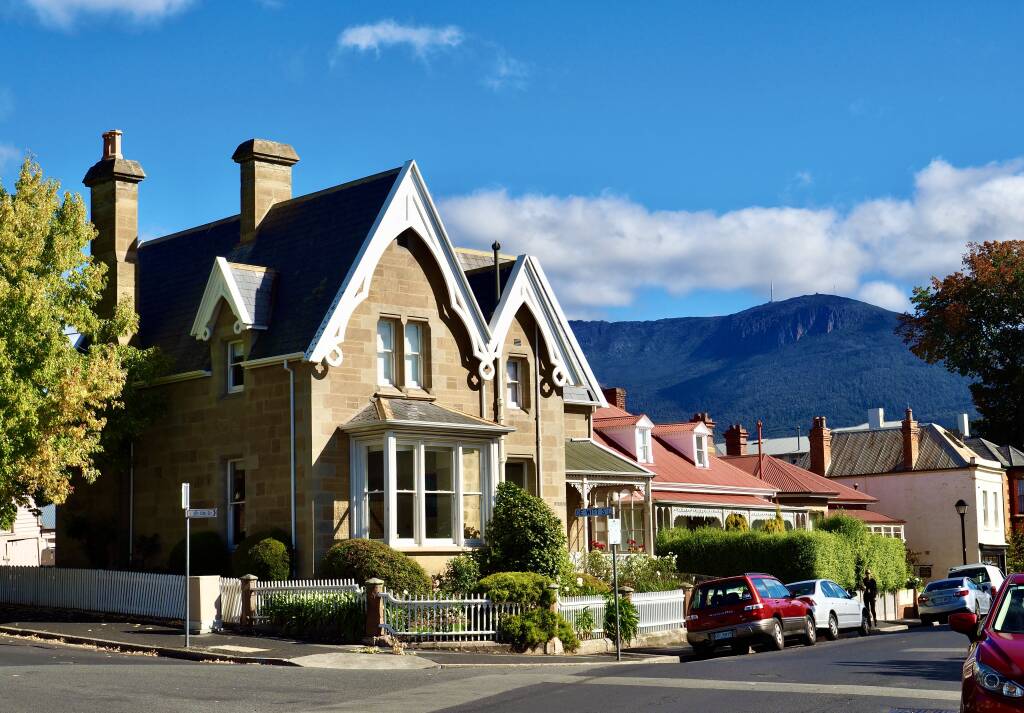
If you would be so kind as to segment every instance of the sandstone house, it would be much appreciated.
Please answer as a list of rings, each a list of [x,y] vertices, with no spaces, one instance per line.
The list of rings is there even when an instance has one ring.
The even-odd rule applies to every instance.
[[[139,163],[122,158],[120,132],[106,133],[103,157],[85,174],[97,236],[92,253],[111,267],[102,309],[110,310],[118,298],[133,298],[141,320],[135,343],[158,347],[173,361],[173,372],[158,383],[168,409],[158,425],[133,444],[131,462],[120,472],[106,472],[95,485],[80,484],[58,518],[59,565],[165,567],[170,549],[184,537],[179,485],[190,481],[193,507],[216,507],[218,518],[195,522],[193,531],[216,530],[229,548],[254,531],[276,528],[289,533],[297,558],[297,574],[309,577],[333,540],[355,537],[382,539],[437,571],[447,558],[482,542],[498,481],[511,480],[543,498],[565,522],[572,549],[586,549],[586,534],[572,512],[588,502],[606,502],[609,491],[642,497],[646,546],[651,547],[650,473],[592,440],[592,413],[607,404],[537,259],[453,248],[416,162],[293,199],[290,174],[299,157],[291,146],[264,140],[244,141],[231,157],[240,165],[240,210],[229,218],[138,243],[139,184],[146,177]],[[68,523],[90,537],[70,537]]]

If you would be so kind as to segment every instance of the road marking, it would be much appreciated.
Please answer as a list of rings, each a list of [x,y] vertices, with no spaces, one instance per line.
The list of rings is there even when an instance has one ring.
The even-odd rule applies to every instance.
[[[945,653],[960,654],[966,657],[968,650],[966,647],[947,647],[945,648],[914,648],[902,649],[900,653]]]

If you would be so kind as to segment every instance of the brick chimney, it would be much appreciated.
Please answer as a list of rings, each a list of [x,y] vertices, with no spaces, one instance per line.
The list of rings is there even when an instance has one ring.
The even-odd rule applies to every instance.
[[[827,425],[825,416],[814,417],[809,435],[810,470],[822,476],[826,475],[831,462],[831,432]]]
[[[742,425],[737,423],[732,425],[725,431],[724,435],[726,447],[726,454],[729,456],[747,455],[748,432]]]
[[[102,133],[103,151],[101,159],[88,170],[82,181],[90,190],[90,216],[98,235],[91,241],[91,254],[95,260],[107,266],[107,280],[97,310],[98,315],[106,319],[113,316],[118,300],[130,300],[134,307],[136,295],[136,270],[138,239],[138,184],[145,179],[145,174],[139,162],[124,159],[121,150],[122,131],[112,130]],[[127,342],[128,335],[121,338]]]
[[[908,406],[905,412],[905,417],[902,423],[903,451],[903,464],[904,470],[913,470],[917,460],[919,451],[919,436],[920,430],[918,424],[913,418],[913,414],[912,409]]]
[[[603,394],[610,405],[626,410],[626,390],[621,387],[611,387],[609,388],[602,389]]]
[[[300,160],[293,147],[287,144],[261,139],[251,139],[239,145],[231,158],[240,165],[240,237],[242,242],[248,242],[253,239],[262,220],[273,205],[292,198],[292,184],[291,167]]]

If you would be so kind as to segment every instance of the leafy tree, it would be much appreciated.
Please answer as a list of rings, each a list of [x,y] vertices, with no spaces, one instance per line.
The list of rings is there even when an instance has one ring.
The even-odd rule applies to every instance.
[[[1009,537],[1009,546],[1007,552],[1006,565],[1008,573],[1015,573],[1024,572],[1024,532],[1014,530]]]
[[[726,517],[724,527],[725,531],[745,531],[750,530],[745,516],[739,513],[731,513]]]
[[[511,482],[503,482],[498,485],[492,518],[487,528],[485,547],[479,551],[481,573],[486,575],[498,572],[531,572],[555,579],[571,569],[564,526],[548,505],[540,498],[531,495]]]
[[[975,426],[989,438],[1000,443],[1024,444],[1024,286],[1024,240],[971,243],[963,259],[963,269],[941,279],[934,276],[929,286],[915,288],[912,298],[914,314],[902,316],[897,332],[917,356],[930,363],[942,363],[951,371],[975,380],[970,387],[975,405],[982,418]]]
[[[26,157],[11,193],[0,186],[0,345],[0,527],[9,526],[18,507],[33,497],[39,502],[63,502],[72,491],[71,476],[77,473],[90,483],[100,474],[97,459],[103,449],[104,428],[124,411],[126,376],[132,369],[144,383],[158,370],[155,354],[117,343],[137,328],[137,318],[130,303],[120,302],[113,317],[104,320],[95,313],[104,283],[105,267],[84,253],[95,233],[79,194],[58,195],[59,182],[45,178],[39,165]],[[142,413],[152,410],[145,404],[132,409],[106,437],[114,446],[149,423]],[[81,337],[74,346],[69,336],[78,333]]]

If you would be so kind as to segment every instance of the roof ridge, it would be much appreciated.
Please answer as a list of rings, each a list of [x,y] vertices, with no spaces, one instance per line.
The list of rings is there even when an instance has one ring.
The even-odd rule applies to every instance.
[[[154,238],[148,239],[144,241],[140,241],[138,247],[139,249],[174,238],[180,237],[186,234],[205,229],[239,219],[239,214],[235,214],[230,216],[212,221]]]

